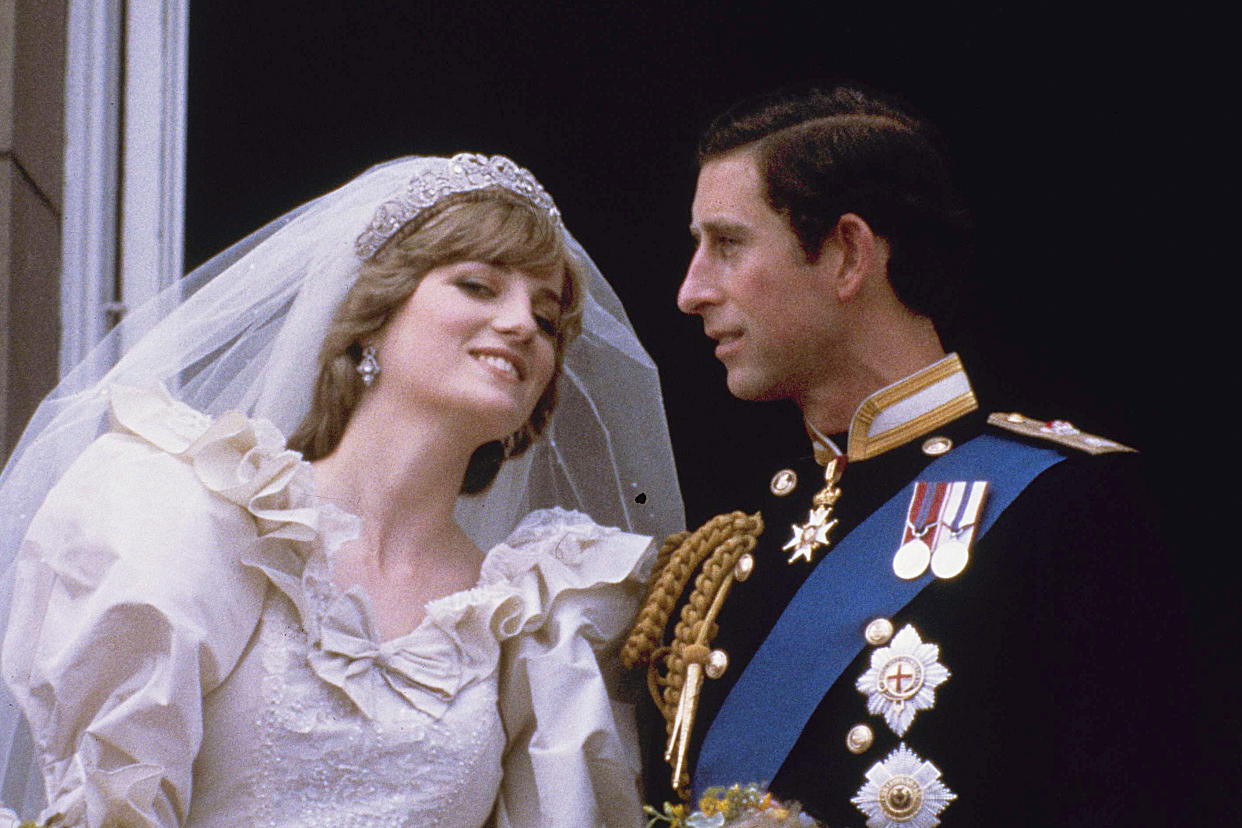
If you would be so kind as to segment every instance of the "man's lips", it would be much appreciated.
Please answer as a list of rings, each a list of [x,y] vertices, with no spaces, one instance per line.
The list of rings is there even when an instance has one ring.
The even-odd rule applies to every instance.
[[[736,351],[740,344],[742,337],[742,332],[735,330],[715,330],[707,333],[709,337],[717,341],[715,352],[716,357],[720,359]]]

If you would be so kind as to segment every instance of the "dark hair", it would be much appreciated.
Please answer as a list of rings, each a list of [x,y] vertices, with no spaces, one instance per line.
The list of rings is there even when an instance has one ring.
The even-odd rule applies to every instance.
[[[558,223],[544,210],[501,186],[448,195],[403,227],[360,267],[358,277],[337,309],[322,344],[310,411],[288,440],[289,447],[301,452],[308,462],[327,456],[335,449],[365,388],[356,369],[364,341],[381,331],[393,313],[413,294],[423,276],[434,268],[464,261],[480,261],[541,276],[562,275],[561,311],[556,332],[554,372],[526,424],[507,439],[508,448],[498,440],[481,445],[471,457],[460,491],[466,494],[481,492],[491,484],[505,459],[523,453],[542,432],[555,407],[565,349],[580,330],[583,296],[581,266],[566,245]]]
[[[698,151],[699,166],[742,147],[754,153],[771,207],[786,217],[809,261],[815,261],[841,215],[851,212],[861,216],[889,245],[888,277],[898,298],[915,313],[937,319],[950,315],[958,283],[971,262],[970,216],[952,182],[947,156],[934,129],[894,102],[850,84],[826,91],[782,92],[741,102],[717,118],[703,135]]]

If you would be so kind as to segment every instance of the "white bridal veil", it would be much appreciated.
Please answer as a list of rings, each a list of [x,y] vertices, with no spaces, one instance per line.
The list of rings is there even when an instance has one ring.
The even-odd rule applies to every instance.
[[[223,252],[128,316],[40,405],[0,478],[0,630],[6,626],[13,584],[13,561],[31,518],[68,464],[107,427],[107,388],[114,383],[143,386],[162,384],[190,406],[214,415],[233,409],[270,420],[286,435],[301,421],[308,407],[318,347],[332,313],[352,283],[361,263],[355,243],[378,220],[377,209],[435,199],[435,192],[414,192],[411,183],[450,174],[457,176],[456,191],[493,185],[490,175],[534,181],[506,158],[460,155],[453,158],[409,157],[374,167],[347,184],[279,218]],[[567,243],[583,264],[586,291],[582,334],[567,349],[557,408],[541,440],[523,455],[506,463],[488,492],[459,499],[458,519],[482,549],[495,545],[529,509],[555,504],[589,513],[597,522],[660,537],[682,528],[684,518],[656,368],[639,343],[619,301],[590,258],[566,231]],[[0,801],[24,814],[36,812],[43,796],[38,771],[31,766],[32,746],[20,712],[6,686],[0,692]],[[461,163],[471,170],[469,184],[460,185]]]

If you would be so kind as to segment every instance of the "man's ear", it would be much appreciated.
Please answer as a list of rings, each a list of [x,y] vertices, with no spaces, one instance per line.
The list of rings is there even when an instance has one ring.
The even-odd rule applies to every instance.
[[[849,302],[856,296],[866,280],[878,268],[883,271],[887,256],[887,248],[882,239],[876,235],[864,219],[853,213],[845,213],[839,219],[826,242],[837,246],[839,253],[838,266],[834,281],[834,289],[839,302]]]

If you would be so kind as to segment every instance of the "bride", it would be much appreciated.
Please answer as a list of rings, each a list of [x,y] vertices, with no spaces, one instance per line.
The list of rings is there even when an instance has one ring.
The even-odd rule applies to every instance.
[[[185,825],[635,826],[641,824],[636,739],[616,656],[650,565],[650,538],[679,528],[681,511],[656,374],[608,286],[566,231],[553,201],[529,173],[501,156],[464,155],[391,161],[281,219],[217,257],[112,335],[133,345],[114,365],[108,341],[44,402],[0,480],[0,541],[8,566],[0,606],[11,600],[2,672],[21,710],[0,698],[0,748],[9,747],[3,799],[50,826]]]

